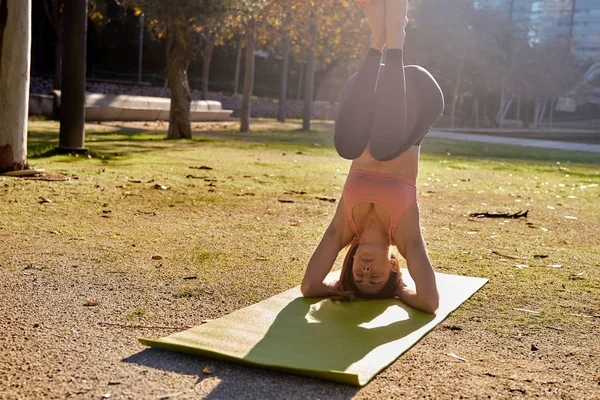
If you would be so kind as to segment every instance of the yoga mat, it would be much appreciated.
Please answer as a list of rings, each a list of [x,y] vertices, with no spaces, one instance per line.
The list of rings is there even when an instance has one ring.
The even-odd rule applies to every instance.
[[[484,285],[487,279],[435,273],[440,294],[440,308],[434,316],[417,310],[396,299],[347,302],[339,302],[328,299],[308,299],[301,297],[299,286],[258,303],[202,325],[156,340],[141,338],[140,342],[148,346],[268,367],[304,375],[362,386],[366,384],[379,372],[393,362]],[[406,269],[402,275],[408,286],[415,286]]]

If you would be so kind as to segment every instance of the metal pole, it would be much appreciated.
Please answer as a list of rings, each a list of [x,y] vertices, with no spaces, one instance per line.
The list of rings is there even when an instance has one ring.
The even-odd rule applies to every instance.
[[[142,84],[142,77],[143,55],[143,50],[144,32],[144,28],[145,16],[143,13],[140,15],[139,22],[140,26],[139,39],[139,49],[138,72],[138,84]]]

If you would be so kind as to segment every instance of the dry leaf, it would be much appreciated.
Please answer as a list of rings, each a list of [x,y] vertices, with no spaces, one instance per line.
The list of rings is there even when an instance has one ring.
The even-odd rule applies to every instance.
[[[162,256],[158,255],[153,255],[152,258],[152,260],[162,260],[163,258]]]
[[[167,186],[159,184],[155,184],[154,187],[154,189],[163,190],[167,190],[168,188]]]
[[[96,306],[99,304],[95,301],[89,301],[85,303],[84,306],[90,307],[94,306]]]
[[[205,366],[203,370],[203,373],[206,374],[210,374],[211,372],[208,367],[209,366]]]

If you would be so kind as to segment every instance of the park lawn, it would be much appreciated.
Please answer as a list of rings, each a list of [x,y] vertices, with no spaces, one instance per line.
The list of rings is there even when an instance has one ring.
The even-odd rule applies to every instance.
[[[213,319],[298,285],[307,263],[336,208],[349,164],[332,149],[331,123],[317,122],[311,132],[299,132],[297,122],[281,124],[268,120],[256,120],[252,134],[237,134],[237,122],[196,124],[193,140],[164,141],[165,123],[88,125],[87,141],[91,156],[53,156],[59,126],[51,121],[31,122],[29,143],[30,165],[51,172],[50,177],[69,176],[70,180],[47,181],[0,177],[0,284],[4,300],[0,306],[0,319],[8,336],[0,340],[0,374],[8,377],[0,395],[63,397],[67,395],[98,397],[104,394],[145,398],[175,391],[193,397],[214,392],[232,396],[236,380],[243,382],[251,398],[278,397],[292,386],[304,397],[337,398],[410,397],[454,398],[458,396],[595,398],[600,395],[600,273],[600,171],[598,155],[443,140],[427,138],[423,145],[418,186],[423,231],[434,267],[440,272],[489,278],[486,286],[406,354],[362,390],[279,373],[256,373],[253,369],[216,361],[160,353],[166,361],[146,364],[133,356],[141,350],[136,337],[159,337],[171,331],[145,327],[185,327]],[[474,212],[515,212],[529,210],[527,219],[494,219],[469,217]],[[205,364],[210,364],[212,375],[197,383]],[[467,362],[447,356],[456,353]]]

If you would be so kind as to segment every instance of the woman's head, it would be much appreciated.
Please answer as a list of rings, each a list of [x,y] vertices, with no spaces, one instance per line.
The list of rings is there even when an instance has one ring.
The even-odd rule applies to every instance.
[[[351,245],[344,260],[340,280],[340,289],[342,290],[337,297],[344,300],[351,300],[355,297],[366,299],[371,299],[392,298],[401,282],[401,275],[399,269],[398,261],[394,255],[389,252],[389,246],[384,247],[366,243],[365,244],[355,241]]]

